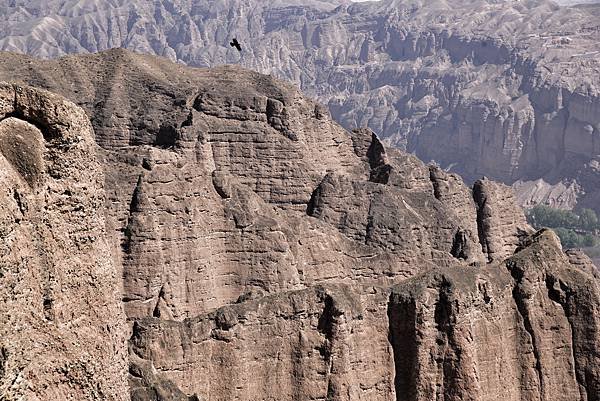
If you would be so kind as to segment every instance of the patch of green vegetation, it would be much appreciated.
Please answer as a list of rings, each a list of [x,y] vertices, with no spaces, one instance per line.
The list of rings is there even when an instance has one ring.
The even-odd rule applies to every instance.
[[[594,235],[590,234],[579,234],[573,230],[560,227],[556,228],[552,228],[557,234],[560,238],[564,248],[594,248],[600,244],[600,238]]]
[[[534,228],[539,229],[546,227],[553,229],[560,238],[564,248],[583,248],[588,255],[593,258],[598,258],[600,255],[600,222],[595,211],[591,209],[582,209],[577,212],[557,209],[542,205],[538,205],[526,212],[527,220]]]

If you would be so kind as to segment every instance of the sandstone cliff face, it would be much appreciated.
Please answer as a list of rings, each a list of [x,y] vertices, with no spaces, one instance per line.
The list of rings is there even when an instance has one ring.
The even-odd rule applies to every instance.
[[[294,89],[269,78],[231,69],[195,72],[197,91],[181,102],[187,122],[175,130],[170,159],[160,158],[154,144],[151,159],[128,163],[130,168],[147,170],[134,188],[129,210],[137,214],[124,260],[126,308],[135,321],[130,343],[132,396],[136,399],[240,399],[423,400],[435,398],[460,399],[554,400],[560,388],[560,399],[597,400],[599,349],[597,306],[600,301],[599,286],[585,265],[563,256],[557,237],[546,231],[533,236],[508,187],[483,180],[471,191],[458,178],[435,167],[427,167],[412,156],[386,149],[372,131],[358,130],[344,136],[319,107],[300,97]],[[172,233],[180,223],[160,217],[164,208],[173,216],[182,215],[177,198],[157,206],[165,187],[182,179],[151,179],[162,168],[195,171],[206,192],[184,214],[195,216],[194,205],[209,202],[215,219],[192,232],[170,236],[169,249],[191,240],[197,250],[216,235],[223,243],[211,242],[212,255],[225,255],[200,264],[183,253],[176,265],[165,252],[163,232]],[[208,282],[194,271],[199,265],[216,275],[229,270],[231,276]],[[163,248],[138,265],[128,263],[145,257],[144,251]],[[241,88],[226,78],[233,75],[249,82]],[[150,309],[131,295],[142,292]],[[148,214],[163,225],[147,225]],[[206,300],[191,302],[197,294],[205,294]],[[281,153],[285,159],[285,171],[281,172]],[[187,278],[185,290],[178,276]]]
[[[513,192],[507,186],[485,179],[476,182],[473,187],[473,194],[477,207],[478,214],[477,216],[478,232],[483,234],[479,239],[484,253],[488,255],[488,262],[503,260],[513,254],[515,249],[519,246],[526,235],[532,231],[526,223],[523,211],[516,204]]]
[[[28,87],[5,84],[0,84],[0,235],[0,398],[8,400],[129,400],[126,378],[126,332],[124,316],[120,300],[120,287],[115,267],[111,260],[104,225],[103,171],[96,159],[92,128],[84,111],[60,97]]]
[[[105,177],[107,233],[113,260],[123,276],[123,303],[131,325],[129,352],[131,398],[137,401],[263,399],[395,400],[464,399],[551,400],[560,385],[564,390],[559,399],[597,400],[600,359],[597,328],[600,292],[587,260],[578,255],[564,256],[556,237],[547,232],[532,235],[509,187],[482,179],[472,190],[459,177],[434,166],[426,166],[412,155],[386,148],[373,132],[364,128],[349,133],[333,122],[326,109],[302,96],[293,86],[240,68],[194,69],[170,64],[165,60],[116,50],[96,55],[43,62],[17,57],[2,62],[13,70],[13,78],[41,85],[77,100],[91,116]]]
[[[600,393],[598,363],[600,357],[597,306],[600,301],[598,281],[570,263],[562,253],[557,237],[547,230],[530,238],[527,247],[506,261],[476,269],[464,267],[440,268],[408,280],[392,289],[386,288],[328,284],[309,290],[295,291],[238,303],[182,322],[146,318],[135,323],[131,346],[135,357],[153,361],[157,371],[186,392],[199,399],[222,400],[240,399],[421,400],[443,399],[458,400],[597,400]]]
[[[473,182],[484,175],[516,186],[521,204],[528,205],[541,202],[569,208],[580,202],[582,206],[598,208],[598,166],[600,121],[598,7],[562,8],[549,1],[410,1],[390,0],[362,3],[342,1],[231,1],[97,2],[56,0],[43,2],[11,3],[4,7],[0,48],[45,57],[103,50],[118,46],[144,53],[156,54],[194,66],[213,66],[231,62],[293,81],[328,106],[334,118],[348,129],[366,125],[390,143],[414,153],[424,161],[435,160]],[[242,55],[227,45],[232,35],[241,39],[244,49]]]
[[[154,319],[144,319],[137,322],[131,342],[133,352],[142,358],[153,361],[157,369],[176,383],[189,394],[197,394],[202,399],[220,400],[289,399],[345,399],[394,400],[394,383],[393,354],[388,339],[388,327],[386,313],[388,298],[387,290],[371,287],[326,285],[243,302],[181,322],[167,322]]]
[[[157,59],[117,50],[93,56],[38,63],[34,77],[12,62],[14,75],[77,99],[90,113],[106,170],[108,229],[112,239],[114,261],[123,269],[125,291],[124,299],[129,318],[158,315],[179,320],[229,303],[248,292],[274,292],[297,289],[326,280],[355,280],[382,284],[417,273],[422,265],[452,265],[457,259],[472,264],[486,261],[478,242],[477,209],[470,190],[455,176],[424,165],[414,157],[384,149],[378,138],[368,130],[357,130],[351,135],[336,125],[323,107],[302,97],[293,87],[258,74],[230,67],[213,70],[188,69]],[[67,71],[79,71],[75,82],[90,83],[73,86],[66,81]],[[116,71],[121,80],[103,79],[102,71]]]
[[[572,265],[562,253],[557,237],[550,231],[543,231],[529,238],[525,247],[499,265],[491,265],[479,270],[454,269],[449,271],[435,271],[397,286],[392,292],[390,304],[390,336],[396,357],[396,389],[399,400],[429,400],[433,399],[472,400],[598,400],[600,396],[597,361],[599,357],[598,318],[593,311],[599,300],[598,281]]]

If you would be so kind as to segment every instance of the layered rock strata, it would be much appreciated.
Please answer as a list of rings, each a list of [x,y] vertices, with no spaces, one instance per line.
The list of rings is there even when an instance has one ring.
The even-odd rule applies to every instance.
[[[474,264],[487,260],[478,245],[477,206],[469,189],[454,175],[424,165],[414,157],[385,148],[370,130],[358,130],[350,135],[332,121],[325,108],[301,96],[297,90],[272,78],[233,67],[205,70],[175,66],[164,60],[116,50],[92,56],[64,59],[59,62],[40,62],[35,77],[14,63],[14,75],[74,98],[90,113],[106,174],[108,228],[112,241],[114,261],[123,269],[125,290],[124,301],[130,317],[161,315],[179,320],[228,303],[248,292],[275,292],[302,288],[326,280],[351,280],[389,284],[396,278],[409,277],[421,269],[416,265],[451,265],[457,259]],[[522,213],[513,208],[522,225],[526,226]],[[74,85],[66,77],[76,71]],[[108,78],[104,72],[116,72]]]
[[[395,354],[397,400],[429,400],[439,398],[457,400],[600,400],[600,385],[597,361],[600,357],[597,308],[600,294],[597,280],[571,264],[562,252],[557,236],[547,229],[528,238],[525,246],[514,255],[499,264],[489,265],[479,270],[456,269],[441,271],[436,270],[397,286],[392,292],[389,311],[391,341]]]
[[[557,237],[548,230],[529,237],[527,246],[505,261],[480,268],[459,267],[437,268],[390,288],[327,284],[308,290],[295,291],[242,302],[181,322],[147,318],[136,322],[131,343],[134,356],[154,361],[156,369],[194,397],[216,400],[242,399],[419,400],[443,399],[462,400],[597,400],[600,393],[598,363],[600,352],[597,306],[600,301],[598,281],[574,265],[563,255]]]
[[[196,66],[215,66],[231,62],[298,83],[302,89],[328,105],[335,119],[348,128],[366,125],[392,144],[414,153],[424,161],[434,160],[473,182],[483,175],[510,184],[518,182],[519,201],[528,206],[541,202],[564,208],[598,206],[600,198],[598,191],[599,118],[599,6],[561,7],[550,1],[393,0],[359,3],[347,1],[295,1],[221,0],[182,2],[115,1],[102,3],[82,1],[72,4],[63,0],[10,2],[1,10],[0,49],[53,58],[71,53],[93,52],[118,47],[167,57],[174,61]],[[233,35],[243,43],[242,54],[228,45]]]

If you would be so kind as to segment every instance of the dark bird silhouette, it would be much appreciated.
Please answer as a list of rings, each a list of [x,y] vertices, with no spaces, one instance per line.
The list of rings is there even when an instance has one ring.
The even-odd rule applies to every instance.
[[[239,43],[236,38],[232,38],[234,39],[230,42],[230,46],[234,47],[239,51],[241,52],[242,49],[240,44]]]

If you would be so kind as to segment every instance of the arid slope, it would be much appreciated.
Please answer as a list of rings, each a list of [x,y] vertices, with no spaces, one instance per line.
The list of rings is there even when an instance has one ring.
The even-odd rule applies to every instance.
[[[391,144],[414,153],[424,161],[434,160],[472,182],[483,175],[515,186],[520,204],[528,205],[543,202],[560,207],[599,207],[600,103],[600,47],[598,6],[560,7],[547,0],[518,1],[464,0],[386,0],[375,2],[222,0],[196,1],[171,0],[158,2],[117,0],[112,2],[52,0],[46,1],[10,2],[0,8],[0,49],[22,52],[39,57],[55,57],[72,53],[94,52],[120,46],[138,52],[164,56],[174,61],[196,66],[216,66],[229,62],[296,82],[302,90],[329,106],[334,119],[347,128],[367,126]],[[241,41],[244,50],[241,54],[227,44],[234,35]]]

